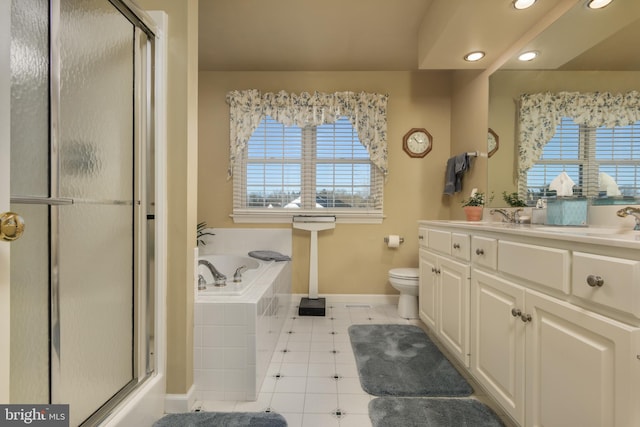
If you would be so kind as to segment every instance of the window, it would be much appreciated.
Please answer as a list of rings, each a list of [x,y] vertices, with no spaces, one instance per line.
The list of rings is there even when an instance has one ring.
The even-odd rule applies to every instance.
[[[335,123],[304,127],[286,126],[267,116],[261,121],[249,140],[241,162],[234,176],[234,219],[264,222],[288,222],[293,215],[317,213],[336,215],[341,221],[366,222],[380,222],[382,218],[382,200],[383,174],[371,161],[367,149],[361,144],[356,131],[347,117],[340,117]]]
[[[534,199],[544,194],[552,180],[562,172],[566,172],[576,184],[573,193],[590,197],[636,197],[640,196],[640,121],[628,126],[594,128],[576,124],[572,119],[564,117],[560,122],[552,139],[544,146],[541,157],[527,172],[527,191],[532,193]]]

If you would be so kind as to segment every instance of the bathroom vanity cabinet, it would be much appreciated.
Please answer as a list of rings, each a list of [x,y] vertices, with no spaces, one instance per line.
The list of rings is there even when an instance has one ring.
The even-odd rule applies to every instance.
[[[551,229],[521,227],[507,224],[477,225],[449,222],[425,221],[420,223],[420,261],[421,265],[420,316],[442,342],[448,344],[437,325],[434,329],[422,308],[430,305],[421,298],[432,298],[430,262],[437,252],[443,260],[455,257],[439,254],[447,248],[431,248],[429,237],[435,235],[442,241],[447,232],[469,242],[469,310],[467,318],[469,372],[520,426],[624,426],[640,425],[640,324],[640,241],[628,236],[620,239],[589,236],[584,230],[559,235]],[[453,236],[449,252],[454,253]],[[436,309],[447,310],[446,306],[436,305]],[[458,256],[458,263],[466,264]],[[436,318],[447,318],[447,313]]]
[[[469,252],[469,236],[465,234],[453,233],[425,228],[425,235],[420,241],[428,244],[421,244],[419,263],[420,284],[419,289],[419,316],[438,336],[456,358],[467,367],[469,366],[468,350],[469,346],[469,297],[470,275]]]

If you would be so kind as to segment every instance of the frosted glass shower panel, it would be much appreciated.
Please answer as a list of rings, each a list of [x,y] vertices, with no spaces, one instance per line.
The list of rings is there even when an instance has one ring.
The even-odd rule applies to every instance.
[[[84,199],[121,201],[132,199],[134,112],[133,104],[134,68],[134,29],[133,25],[106,0],[74,0],[61,2],[61,48],[60,139],[60,196]]]
[[[48,236],[49,218],[48,205],[34,205],[12,204],[10,209],[21,214],[28,228],[22,237],[11,244],[11,349],[11,365],[10,394],[12,403],[22,403],[26,402],[41,404],[49,403],[49,244]]]
[[[48,0],[22,0],[12,2],[11,19],[11,136],[11,195],[47,196],[49,188],[48,174],[49,150],[49,128],[48,124],[49,110],[48,96],[49,92],[49,34],[48,29],[49,7]],[[30,173],[22,173],[26,169]]]
[[[77,425],[126,385],[133,377],[133,292],[132,287],[133,261],[131,206],[80,205],[60,207],[60,258],[59,325],[53,324],[54,330],[59,326],[60,341],[59,352],[59,377],[57,371],[53,369],[53,403],[74,402],[70,405],[71,425]]]
[[[49,186],[49,102],[49,33],[48,29],[49,9],[49,0],[22,0],[11,2],[11,71],[10,150],[11,164],[10,187],[11,196],[48,196]],[[10,273],[11,335],[10,358],[11,368],[10,389],[11,403],[49,403],[49,211],[46,205],[35,206],[11,203],[11,210],[20,214],[27,223],[26,231],[22,237],[11,244]]]

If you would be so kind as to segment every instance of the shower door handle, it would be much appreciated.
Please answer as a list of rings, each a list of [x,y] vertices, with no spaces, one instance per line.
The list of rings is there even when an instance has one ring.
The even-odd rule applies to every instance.
[[[0,215],[0,240],[5,241],[11,242],[16,240],[20,238],[23,234],[25,225],[24,220],[21,216],[16,213],[12,212],[5,212]]]

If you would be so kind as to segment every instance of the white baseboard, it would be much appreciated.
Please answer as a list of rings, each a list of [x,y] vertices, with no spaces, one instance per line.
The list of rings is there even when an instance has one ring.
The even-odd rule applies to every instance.
[[[186,394],[165,394],[165,413],[179,413],[190,412],[194,406],[196,401],[195,386],[196,385],[192,385]]]
[[[319,297],[327,298],[326,299],[327,304],[358,304],[373,305],[398,304],[399,294],[320,294]],[[292,302],[299,302],[302,297],[307,297],[307,294],[292,294]]]

